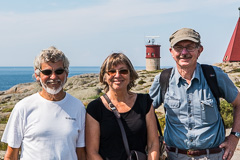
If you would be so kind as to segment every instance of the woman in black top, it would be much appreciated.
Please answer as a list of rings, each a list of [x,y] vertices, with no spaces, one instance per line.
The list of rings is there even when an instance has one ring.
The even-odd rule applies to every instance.
[[[105,92],[117,109],[121,116],[121,120],[123,124],[128,140],[130,150],[135,150],[145,152],[147,146],[148,158],[150,160],[155,160],[159,159],[159,143],[158,139],[156,121],[153,108],[151,104],[152,101],[148,94],[137,94],[130,91],[130,89],[134,86],[134,82],[138,77],[138,76],[129,59],[123,53],[113,53],[106,58],[101,67],[100,76],[100,82],[105,85]],[[87,159],[92,160],[127,160],[127,154],[125,150],[121,133],[120,128],[114,115],[105,99],[101,95],[101,97],[91,102],[87,107],[86,124],[86,141]]]

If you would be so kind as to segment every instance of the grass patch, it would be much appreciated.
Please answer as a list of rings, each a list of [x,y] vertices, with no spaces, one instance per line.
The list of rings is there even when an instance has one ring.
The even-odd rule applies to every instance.
[[[161,114],[160,112],[156,112],[156,114],[158,118],[159,123],[161,128],[162,133],[164,133],[165,123],[165,115]]]
[[[6,143],[0,142],[0,150],[5,151],[7,150],[7,146],[8,146]]]
[[[14,109],[12,108],[6,108],[2,109],[3,114],[5,112],[10,112]]]
[[[235,82],[235,84],[239,89],[240,85],[240,82]]]
[[[138,82],[139,85],[141,85],[147,82],[142,79],[141,78]]]
[[[225,127],[226,128],[231,128],[233,123],[233,108],[232,104],[229,103],[225,100],[221,100],[220,105],[220,110],[221,110],[220,112],[224,121]]]
[[[149,71],[145,71],[148,73],[159,73],[163,71],[163,69],[159,69],[161,70]]]
[[[9,118],[10,117],[6,116],[0,119],[0,124],[7,124],[7,122]]]
[[[93,96],[87,98],[89,99],[96,99],[102,96],[104,93],[100,92],[102,93],[98,93],[100,94]]]
[[[240,72],[240,68],[236,68],[238,69],[233,69],[232,71],[233,73]]]

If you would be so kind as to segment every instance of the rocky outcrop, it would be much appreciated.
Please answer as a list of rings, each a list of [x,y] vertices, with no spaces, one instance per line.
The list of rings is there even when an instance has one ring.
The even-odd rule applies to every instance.
[[[85,106],[91,101],[98,97],[102,93],[104,92],[104,86],[99,83],[99,74],[85,74],[83,75],[79,75],[68,78],[67,82],[64,87],[64,90],[75,97],[79,99],[83,102]],[[19,84],[14,86],[8,90],[4,91],[0,91],[0,119],[2,122],[5,118],[6,120],[10,114],[12,109],[17,102],[26,97],[41,90],[41,86],[36,82],[31,82],[33,83],[29,83]],[[133,92],[140,93],[148,93],[155,76],[161,72],[160,70],[158,71],[148,72],[144,70],[140,70],[142,71],[137,71],[139,76],[139,77],[136,81],[136,85],[132,90]],[[238,82],[240,82],[240,69],[240,65],[239,61],[234,63],[219,63],[214,65],[218,66],[224,70],[228,74],[231,79],[236,85],[238,88]],[[5,126],[5,125],[0,123],[0,139]]]

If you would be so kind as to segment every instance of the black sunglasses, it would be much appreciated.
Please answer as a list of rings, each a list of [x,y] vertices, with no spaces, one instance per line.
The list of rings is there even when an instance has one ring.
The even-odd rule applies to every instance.
[[[48,69],[44,70],[39,69],[42,74],[43,72],[43,74],[48,76],[52,74],[52,72],[53,74],[53,70]],[[56,75],[60,75],[66,70],[62,69],[58,69],[54,71],[54,72]]]
[[[124,75],[128,74],[129,70],[127,69],[121,69],[123,70],[111,70],[107,71],[108,75],[113,76],[115,76],[117,72],[117,71],[120,73],[118,74]]]

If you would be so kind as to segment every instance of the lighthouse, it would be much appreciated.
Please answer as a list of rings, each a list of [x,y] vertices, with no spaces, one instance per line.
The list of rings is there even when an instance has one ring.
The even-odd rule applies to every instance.
[[[223,59],[223,62],[239,62],[240,60],[240,7],[238,8],[239,12],[239,17],[235,28],[230,41],[227,49]]]
[[[160,68],[160,45],[155,42],[155,38],[157,38],[160,36],[146,36],[147,38],[151,38],[147,41],[146,50],[146,70],[148,71],[152,71],[159,70]]]

